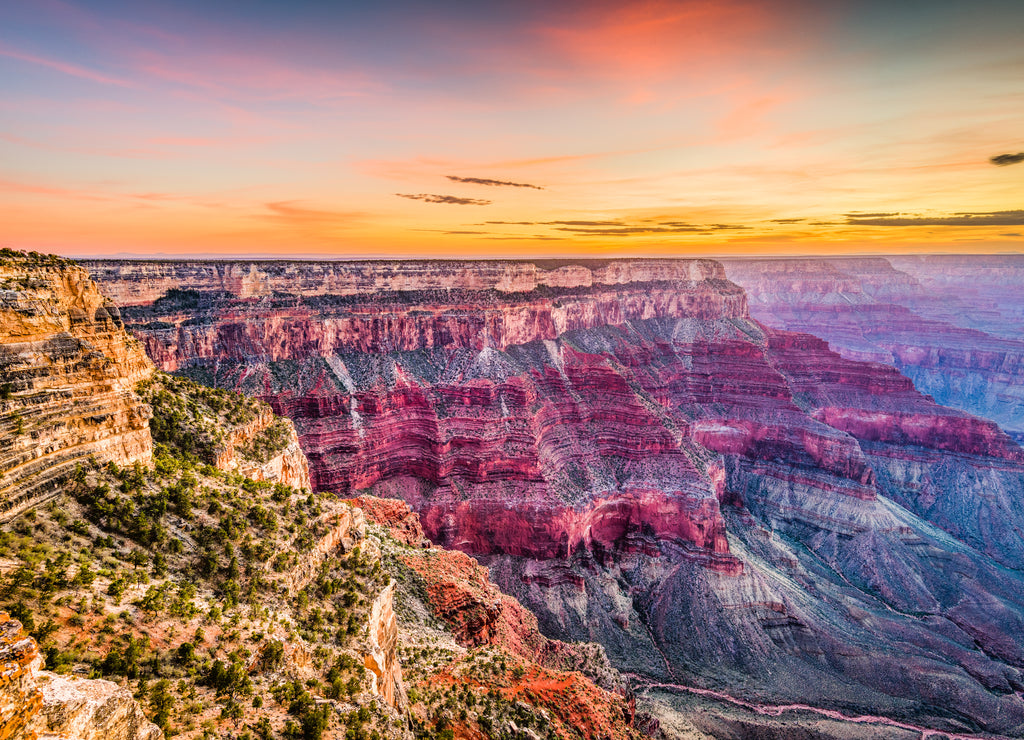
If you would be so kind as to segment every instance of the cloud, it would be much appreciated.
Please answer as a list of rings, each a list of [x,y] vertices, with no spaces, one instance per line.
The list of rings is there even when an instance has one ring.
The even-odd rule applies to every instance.
[[[993,164],[999,166],[1004,166],[1016,164],[1024,162],[1024,152],[1012,154],[1009,153],[998,155],[991,157],[989,161]]]
[[[956,213],[945,216],[912,216],[897,214],[846,214],[846,224],[858,226],[1013,226],[1024,225],[1024,209],[975,213]]]
[[[489,205],[493,202],[489,200],[466,198],[449,195],[427,194],[409,194],[395,193],[396,196],[408,199],[419,200],[430,203],[450,204],[461,205]]]
[[[800,223],[806,220],[805,218],[781,218],[777,219],[771,219],[770,221],[771,223],[786,224]]]
[[[1006,233],[1000,234],[1000,236],[1007,237],[1021,237],[1022,235],[1021,233],[1015,232],[1009,232],[1011,233]]]
[[[99,72],[83,67],[71,64],[58,60],[41,57],[23,52],[0,44],[0,56],[11,58],[52,69],[64,74],[102,84],[124,87],[132,87],[132,83],[125,80],[105,75]]]
[[[656,227],[634,226],[624,226],[613,228],[590,228],[568,227],[556,227],[555,230],[569,232],[580,235],[621,236],[652,234],[671,234],[705,232],[704,228],[691,226],[683,227]]]
[[[261,218],[293,226],[304,225],[317,226],[348,225],[365,214],[354,212],[347,212],[323,210],[308,208],[296,205],[302,201],[291,200],[265,203],[264,207],[271,213],[259,214]]]
[[[454,182],[483,185],[488,186],[504,186],[520,188],[528,188],[540,190],[544,189],[543,187],[531,184],[482,178],[470,177],[464,177],[448,175],[446,178]]]

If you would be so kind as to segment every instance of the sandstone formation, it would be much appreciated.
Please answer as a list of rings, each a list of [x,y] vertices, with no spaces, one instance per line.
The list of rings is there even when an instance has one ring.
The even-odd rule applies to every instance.
[[[43,704],[42,692],[38,688],[34,674],[41,662],[37,645],[33,639],[23,636],[21,623],[0,612],[0,737],[4,740],[34,740],[36,734],[29,728],[33,718],[39,711]]]
[[[523,274],[523,263],[492,263],[485,284],[455,265],[419,271],[448,285],[397,281],[398,267],[355,262],[342,268],[283,263],[252,264],[248,274],[283,277],[256,297],[204,294],[211,282],[188,283],[199,267],[149,263],[186,291],[131,310],[134,329],[160,364],[264,399],[295,422],[316,488],[350,496],[367,492],[409,501],[429,540],[470,553],[489,566],[491,578],[534,612],[545,635],[601,642],[615,666],[653,681],[727,687],[740,680],[751,697],[908,716],[939,728],[1024,733],[1024,657],[1014,637],[1024,626],[1024,454],[995,424],[934,403],[891,366],[844,359],[819,338],[765,327],[747,315],[745,295],[711,262],[634,262],[535,266],[533,281],[498,277]],[[457,631],[487,638],[501,630],[501,607],[468,591],[463,580],[442,579],[437,586],[454,605]],[[358,274],[366,280],[347,294],[311,294],[327,274]],[[124,294],[138,264],[115,263],[99,275]]]
[[[398,624],[394,609],[395,584],[393,580],[377,597],[372,603],[367,627],[370,644],[370,651],[364,658],[364,663],[371,676],[371,693],[381,696],[388,704],[401,712],[405,709],[408,702],[402,678],[402,672],[397,653],[398,633]]]
[[[160,729],[146,718],[130,691],[106,680],[72,678],[44,672],[39,675],[42,694],[42,709],[30,726],[42,738],[53,738],[61,740],[163,740],[164,736]]]
[[[153,367],[139,344],[125,331],[117,308],[106,299],[83,269],[56,258],[20,254],[7,250],[0,254],[0,370],[4,379],[0,391],[0,518],[7,519],[51,496],[79,463],[90,457],[123,465],[151,460],[152,446],[148,426],[149,411],[133,390],[136,383],[152,375]]]
[[[311,488],[307,460],[301,448],[294,426],[290,421],[276,416],[269,407],[262,407],[254,420],[228,429],[224,443],[216,451],[215,466],[222,470],[235,472],[254,480],[281,484],[301,490]],[[286,438],[283,449],[262,459],[246,453],[254,444],[261,434],[267,434],[274,430]],[[273,429],[280,424],[281,430]]]

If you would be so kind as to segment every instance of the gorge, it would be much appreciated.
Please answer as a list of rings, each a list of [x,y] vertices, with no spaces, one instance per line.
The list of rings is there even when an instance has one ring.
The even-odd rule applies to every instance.
[[[843,329],[841,321],[794,324],[766,319],[776,264],[749,294],[732,281],[754,284],[757,266],[734,278],[735,265],[704,260],[581,261],[577,262],[216,262],[102,261],[85,265],[104,290],[122,304],[121,315],[158,367],[262,399],[293,422],[306,455],[313,488],[342,495],[402,498],[419,514],[426,538],[477,557],[504,591],[531,608],[548,638],[593,640],[603,645],[614,666],[648,684],[683,684],[711,690],[742,688],[746,700],[810,705],[894,717],[942,731],[1024,733],[1024,654],[1017,638],[1024,626],[1024,452],[995,422],[944,406],[919,391],[874,344],[852,350],[794,330]],[[1000,355],[960,353],[961,363],[973,363],[1008,388],[1013,375],[1009,350]],[[855,280],[819,288],[803,277],[787,296],[856,292]],[[880,276],[878,290],[899,291]]]

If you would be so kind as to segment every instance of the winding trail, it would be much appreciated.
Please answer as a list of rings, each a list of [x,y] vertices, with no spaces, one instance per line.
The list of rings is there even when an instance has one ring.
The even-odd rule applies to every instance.
[[[993,734],[975,735],[932,729],[882,716],[870,715],[847,715],[839,711],[803,704],[789,704],[777,705],[756,703],[734,697],[724,692],[676,684],[647,682],[642,677],[635,674],[623,674],[640,683],[635,689],[639,692],[652,689],[664,689],[685,692],[710,698],[734,705],[759,715],[776,717],[790,711],[803,711],[840,721],[863,724],[877,724],[920,733],[920,740],[926,740],[933,737],[954,740],[1013,740],[1006,736]]]

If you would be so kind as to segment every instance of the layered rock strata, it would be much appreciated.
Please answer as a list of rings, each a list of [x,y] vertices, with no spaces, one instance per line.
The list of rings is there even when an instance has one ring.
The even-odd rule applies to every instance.
[[[51,258],[28,256],[7,251],[0,258],[0,493],[0,518],[7,519],[53,494],[67,475],[89,456],[123,465],[151,460],[152,446],[148,425],[149,411],[133,390],[137,382],[152,375],[153,366],[138,343],[125,331],[117,308],[107,300],[82,268]]]
[[[831,347],[846,358],[881,362],[895,366],[921,390],[940,402],[994,420],[1013,435],[1024,437],[1024,345],[1024,304],[1018,294],[1024,270],[1024,258],[1007,256],[828,259],[740,260],[725,263],[729,276],[747,290],[753,317],[775,328],[812,333],[828,341]]]
[[[727,686],[740,679],[751,697],[911,716],[944,728],[1016,733],[1024,730],[1024,657],[1012,637],[1024,626],[1023,466],[1021,449],[994,424],[933,403],[892,367],[844,359],[815,337],[770,329],[747,316],[744,295],[715,268],[700,268],[704,277],[672,283],[655,281],[507,291],[452,285],[452,291],[310,299],[299,294],[256,299],[198,298],[188,320],[173,301],[137,309],[134,326],[162,364],[261,397],[293,419],[308,455],[313,486],[345,494],[369,491],[409,501],[430,540],[471,553],[489,566],[492,579],[536,613],[547,636],[600,641],[615,665],[652,681]],[[465,633],[492,635],[501,620],[481,602]],[[657,274],[640,261],[632,274]]]

